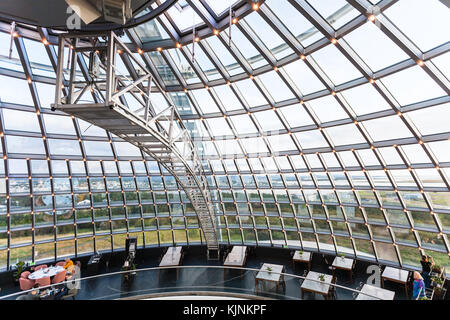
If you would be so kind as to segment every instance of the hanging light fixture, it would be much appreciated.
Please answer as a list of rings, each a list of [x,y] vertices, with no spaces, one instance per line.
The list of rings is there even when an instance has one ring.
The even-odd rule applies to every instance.
[[[229,10],[229,46],[231,47],[232,32],[233,16],[232,4],[232,0],[229,0],[229,5],[230,3]]]
[[[10,43],[9,55],[9,59],[11,59],[12,55],[13,45],[13,39],[15,35],[15,24],[14,20],[11,24],[11,28],[10,32],[11,36]]]
[[[193,22],[192,39],[192,63],[195,63],[195,49],[196,35],[195,18],[195,12],[196,11],[192,10],[193,14]]]
[[[70,43],[68,47],[69,49],[67,57],[67,69],[71,68],[70,67],[71,54],[72,46]]]

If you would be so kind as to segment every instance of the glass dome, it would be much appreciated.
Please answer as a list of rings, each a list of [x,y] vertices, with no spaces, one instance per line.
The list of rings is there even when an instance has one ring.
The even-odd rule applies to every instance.
[[[440,1],[401,0],[371,1],[317,0],[259,1],[257,6],[235,2],[237,18],[229,29],[227,7],[215,1],[181,1],[156,19],[125,31],[122,38],[140,57],[177,108],[201,156],[216,210],[221,243],[298,248],[329,253],[343,253],[361,259],[397,266],[420,267],[420,253],[431,255],[438,264],[449,267],[450,199],[450,54],[449,40],[450,10]],[[123,250],[127,235],[138,237],[139,248],[169,244],[201,244],[203,240],[196,215],[186,195],[162,166],[138,149],[99,127],[50,109],[55,93],[56,34],[51,30],[18,24],[9,58],[10,35],[6,27],[0,31],[0,137],[3,159],[0,164],[0,268],[5,268],[21,260],[45,260],[100,251]],[[151,96],[155,106],[166,103],[156,88]],[[205,21],[206,13],[198,7],[206,8],[213,20]],[[193,22],[199,25],[198,33],[191,34]],[[125,74],[131,73],[127,65],[119,65]],[[77,77],[83,77],[83,70],[77,70]]]

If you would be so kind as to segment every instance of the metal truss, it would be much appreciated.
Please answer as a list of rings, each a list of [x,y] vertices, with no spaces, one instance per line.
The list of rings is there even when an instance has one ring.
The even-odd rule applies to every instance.
[[[377,5],[380,11],[376,17],[380,30],[407,54],[408,58],[381,70],[372,70],[343,37],[370,21],[373,5],[367,0],[348,0],[347,8],[358,11],[359,15],[336,29],[306,0],[289,0],[290,4],[323,36],[310,45],[302,46],[302,37],[292,34],[279,15],[261,1],[257,13],[293,52],[280,60],[275,57],[276,49],[267,47],[244,17],[251,12],[251,0],[236,3],[238,22],[234,25],[257,51],[258,56],[246,58],[234,42],[229,46],[227,16],[215,17],[205,1],[187,1],[206,24],[197,29],[199,39],[196,50],[201,50],[220,75],[216,80],[209,80],[208,75],[213,71],[204,69],[197,61],[192,61],[189,45],[193,38],[192,32],[180,30],[167,12],[156,19],[171,39],[144,43],[134,28],[125,31],[131,42],[125,45],[132,53],[138,53],[141,61],[152,74],[152,92],[162,92],[169,105],[180,107],[168,93],[184,94],[192,107],[193,113],[179,115],[180,123],[194,121],[207,133],[203,136],[190,138],[197,146],[206,141],[214,146],[217,155],[204,155],[202,162],[220,222],[217,227],[222,242],[234,243],[232,234],[239,234],[243,243],[278,246],[292,243],[293,239],[302,247],[322,252],[333,253],[342,251],[341,238],[349,242],[344,246],[353,253],[345,253],[380,263],[408,266],[402,259],[401,248],[423,253],[425,249],[449,255],[448,226],[439,216],[448,217],[450,211],[435,206],[431,198],[431,192],[449,192],[449,178],[443,171],[450,167],[450,162],[438,162],[429,144],[450,139],[449,132],[430,135],[420,134],[407,114],[412,111],[424,110],[450,101],[448,80],[431,60],[450,52],[449,41],[424,53],[383,14],[398,0],[381,0]],[[447,95],[409,105],[400,105],[383,83],[384,78],[419,65]],[[15,41],[25,73],[0,68],[0,75],[29,80],[35,107],[4,104],[3,108],[36,112],[40,115],[51,112],[40,107],[35,83],[55,83],[53,79],[34,74],[21,39],[25,38],[57,44],[57,35],[51,31],[19,25],[16,29],[19,36]],[[333,44],[361,74],[360,78],[341,84],[334,84],[314,58],[314,53]],[[359,116],[354,115],[341,92],[369,83],[389,105],[390,109]],[[373,140],[364,128],[364,121],[384,118],[397,115],[412,135],[408,138],[379,141]],[[283,67],[301,60],[323,84],[325,89],[308,94],[301,92]],[[249,137],[238,133],[231,117],[237,115],[247,115],[257,130],[250,136],[262,138],[269,152],[256,154],[247,153],[241,140]],[[344,119],[322,123],[310,106],[310,101],[331,95],[349,116]],[[259,77],[274,70],[295,97],[285,101],[275,101]],[[354,125],[365,140],[361,144],[336,146],[327,132],[328,128],[338,128],[344,125]],[[313,121],[311,125],[292,128],[282,113],[282,108],[299,103]],[[244,72],[232,75],[220,59],[221,52],[216,52],[204,39],[215,35]],[[246,101],[246,93],[240,91],[237,83],[249,78],[268,103],[253,108]],[[242,109],[227,112],[214,87],[227,84],[242,105]],[[254,114],[271,109],[284,128],[276,132],[265,131]],[[301,148],[302,141],[295,134],[316,129],[326,143],[326,147]],[[297,149],[276,153],[268,138],[274,134],[288,134]],[[143,75],[136,72],[128,53],[120,55],[132,81],[121,76],[116,88],[123,90],[133,81],[138,81]],[[195,99],[194,90],[205,88],[220,112],[203,114],[200,103]],[[42,117],[38,116],[44,137],[79,139],[83,159],[100,160],[86,154],[77,122],[74,118],[77,137],[47,134]],[[172,50],[177,50],[199,81],[188,82],[174,60]],[[444,186],[432,187],[425,185],[418,172],[423,169],[436,170]],[[145,113],[147,77],[138,85],[126,91],[141,101],[141,113]],[[219,137],[207,121],[222,117],[233,134]],[[236,141],[242,152],[231,157],[221,153],[217,143],[222,141]],[[429,160],[425,163],[414,163],[404,149],[408,146],[416,146]],[[398,169],[404,171],[412,178],[413,185],[403,187],[394,176]],[[413,217],[413,212],[431,217],[430,226],[418,226]],[[372,176],[373,171],[384,172],[388,185],[379,186]],[[399,163],[389,163],[381,152],[383,148],[400,159]],[[388,213],[394,210],[400,212],[406,219],[404,223],[395,222]],[[408,195],[419,195],[423,204],[417,207],[408,203]],[[49,152],[48,142],[44,141],[49,168],[51,159],[65,159]],[[49,45],[45,45],[52,64],[56,69],[56,54]],[[438,248],[430,243],[430,234],[440,238],[444,246]],[[123,141],[109,133],[107,138],[87,137],[97,141]],[[119,157],[111,143],[114,155],[110,160],[140,160],[145,158]],[[362,155],[362,151],[374,157],[376,163],[368,165]],[[412,241],[399,238],[397,230],[411,233]],[[397,201],[396,205],[385,204],[388,192]],[[370,245],[365,250],[374,258],[361,254],[363,242]],[[252,68],[252,59],[264,62],[257,68]],[[24,155],[7,153],[8,158],[24,158]],[[9,33],[9,24],[0,24],[0,29]],[[160,119],[170,117],[172,109],[168,109]],[[3,151],[7,150],[6,139],[1,137]],[[89,79],[86,65],[80,72]],[[5,159],[5,174],[10,177],[8,164]],[[346,160],[349,156],[355,160],[350,166]],[[344,198],[342,194],[353,196],[353,201]],[[387,260],[384,250],[394,255]],[[169,82],[161,70],[172,76]],[[372,200],[369,204],[364,198],[371,194]],[[2,133],[15,134],[1,127]],[[359,181],[358,174],[364,177],[364,184]],[[6,181],[9,200],[10,182]],[[100,92],[105,90],[104,84],[99,84]],[[82,91],[82,83],[74,86]],[[66,94],[69,86],[64,81]],[[7,211],[12,204],[7,200]],[[166,179],[169,175],[157,173]],[[100,95],[94,94],[95,101]]]
[[[257,42],[258,36],[243,20],[236,25],[269,64],[256,70],[252,70],[249,63],[234,45],[227,46],[227,36],[222,33],[217,36],[267,99],[270,104],[253,109],[245,105],[245,95],[236,90],[233,83],[245,78],[241,75],[231,77],[217,57],[217,53],[212,51],[206,43],[200,42],[200,47],[223,78],[216,81],[209,81],[200,66],[190,61],[190,51],[185,45],[179,50],[201,81],[200,85],[192,84],[188,85],[169,55],[163,50],[159,50],[167,66],[175,76],[181,87],[171,86],[168,90],[184,90],[195,109],[196,114],[183,116],[184,119],[197,119],[201,120],[223,116],[234,135],[227,137],[216,137],[213,130],[204,123],[209,136],[193,139],[197,141],[215,141],[237,139],[243,153],[232,158],[244,160],[257,157],[286,157],[292,163],[290,157],[299,154],[306,165],[306,169],[300,170],[309,174],[314,182],[313,186],[303,186],[299,178],[298,183],[301,190],[318,190],[328,189],[334,193],[341,208],[345,205],[338,193],[339,188],[333,183],[332,172],[342,171],[345,167],[344,173],[357,201],[357,207],[364,210],[358,193],[346,169],[362,171],[369,182],[368,190],[375,192],[377,203],[389,229],[390,225],[381,198],[377,195],[375,185],[366,171],[366,167],[358,154],[357,150],[371,149],[380,163],[379,168],[390,174],[387,170],[394,168],[385,163],[377,148],[394,146],[394,150],[400,153],[405,162],[402,167],[411,171],[415,166],[408,161],[398,146],[418,143],[425,147],[423,142],[442,141],[448,138],[446,134],[427,137],[420,135],[403,114],[403,112],[425,108],[427,103],[431,106],[448,100],[448,96],[414,106],[399,107],[385,87],[375,82],[375,80],[415,65],[418,61],[427,60],[435,54],[442,54],[448,51],[448,46],[444,45],[422,55],[411,56],[412,61],[406,61],[378,72],[371,71],[356,55],[342,37],[367,21],[370,11],[363,11],[361,16],[356,18],[336,31],[305,1],[291,1],[290,3],[304,15],[325,38],[305,49],[289,32],[282,22],[282,18],[275,15],[265,6],[261,6],[258,12],[264,19],[295,53],[278,62],[275,58],[273,49],[269,51],[261,41]],[[302,128],[290,128],[280,113],[275,112],[286,129],[278,132],[278,134],[300,132],[318,128],[330,148],[302,149],[292,134],[292,138],[299,151],[273,152],[258,155],[246,154],[239,140],[248,136],[238,135],[227,117],[240,114],[248,114],[258,129],[256,136],[264,138],[271,135],[262,131],[253,116],[254,112],[279,108],[291,104],[297,103],[299,100],[314,122],[314,126],[309,126]],[[310,55],[314,52],[329,44],[329,41],[334,41],[339,49],[365,77],[351,82],[336,86],[330,81]],[[393,110],[376,113],[363,117],[352,116],[339,92],[362,84],[371,83],[389,103]],[[362,121],[398,114],[413,133],[414,139],[408,139],[392,141],[373,141],[358,123]],[[301,58],[325,86],[326,90],[305,96],[297,90],[287,74],[279,68]],[[329,123],[321,123],[308,106],[308,101],[329,95],[334,95],[340,104],[347,112],[350,118]],[[273,103],[265,88],[255,77],[275,69],[297,98],[279,103]],[[367,142],[360,145],[348,145],[335,147],[323,129],[355,123]],[[244,105],[244,110],[232,113],[223,111],[220,101],[214,93],[214,86],[228,83]],[[194,97],[190,94],[191,90],[203,87],[208,88],[212,98],[217,104],[221,114],[203,114],[198,107]],[[323,168],[318,170],[311,167],[305,155],[317,155],[331,183],[330,187],[320,186],[314,176],[316,172],[323,172]],[[336,152],[351,151],[358,160],[358,167],[352,168],[346,167]],[[333,152],[340,166],[331,169],[320,154],[325,152]],[[385,1],[378,4],[382,13],[397,1]],[[139,47],[144,45],[132,31],[128,31],[129,38]],[[208,156],[208,159],[223,162],[226,157],[221,155],[216,146],[218,156]],[[396,185],[392,176],[388,175],[393,191],[403,189]],[[433,69],[430,74],[433,79],[443,79],[437,70]],[[318,204],[326,210],[326,202],[320,195]],[[171,34],[166,22],[162,18],[160,22],[167,32]],[[407,212],[405,202],[398,193],[399,200],[402,204],[403,211]],[[448,83],[440,82],[441,87],[448,93]],[[433,161],[429,167],[447,166]],[[441,174],[446,186],[442,191],[448,190],[448,180]],[[240,171],[232,172],[224,171],[224,175],[240,174]],[[398,260],[402,263],[398,248],[394,246]],[[326,213],[327,221],[332,231],[332,221]],[[299,172],[292,164],[292,169],[284,172]],[[310,212],[310,221],[320,221],[315,218]],[[220,206],[226,204],[219,194]],[[369,226],[368,219],[364,214],[364,223]],[[448,247],[447,236],[443,235],[444,242]],[[430,150],[426,149],[427,154],[434,160]],[[373,246],[375,256],[379,257],[376,247]],[[256,174],[258,170],[250,169],[249,173]],[[381,30],[389,32],[394,26]],[[322,231],[314,230],[314,234],[320,235]],[[370,240],[374,244],[373,235],[369,233]],[[390,233],[394,244],[396,243],[393,233]],[[417,241],[421,247],[417,232],[415,233]],[[271,150],[270,144],[266,141],[266,146]],[[380,18],[383,27],[385,19]],[[282,173],[279,169],[272,173]],[[261,170],[261,175],[269,172]],[[233,204],[237,203],[233,195]],[[421,185],[417,190],[424,190]],[[413,222],[408,218],[413,229]],[[415,181],[420,184],[416,176]],[[430,203],[429,210],[433,210]],[[319,238],[316,243],[319,247]],[[248,163],[249,168],[253,167]]]
[[[152,74],[142,64],[117,37],[113,31],[107,33],[85,34],[65,34],[60,36],[58,54],[55,103],[51,109],[62,111],[106,130],[139,148],[163,165],[185,191],[196,213],[205,236],[208,253],[208,258],[219,257],[219,248],[216,231],[215,214],[211,202],[207,181],[204,175],[202,164],[190,139],[190,135],[182,123],[175,107],[171,106],[157,113],[155,111],[151,101]],[[75,77],[78,56],[80,52],[89,53],[90,61],[89,76],[87,80],[77,81]],[[116,62],[116,57],[120,54],[125,59],[131,59],[137,66],[134,75],[138,77],[134,80],[120,74]],[[143,106],[136,110],[131,110],[123,101],[123,96],[133,88],[139,89],[147,81],[145,91],[140,92],[143,99],[136,98]],[[67,83],[68,91],[66,96],[61,96],[61,88],[65,86],[63,79],[64,51],[67,42],[72,50],[70,77]],[[91,103],[82,102],[82,96],[89,90],[96,100]],[[80,45],[79,38],[89,39],[93,46]],[[79,91],[74,87],[82,85]],[[106,40],[97,42],[100,37]]]

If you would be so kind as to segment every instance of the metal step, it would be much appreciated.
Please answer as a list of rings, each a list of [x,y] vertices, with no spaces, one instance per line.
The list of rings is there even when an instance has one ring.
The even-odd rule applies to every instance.
[[[208,247],[207,252],[207,260],[219,260],[220,258],[220,252],[219,247]]]
[[[160,142],[159,139],[153,136],[148,135],[144,135],[142,136],[138,136],[134,137],[134,140],[137,142],[145,143],[146,142]]]

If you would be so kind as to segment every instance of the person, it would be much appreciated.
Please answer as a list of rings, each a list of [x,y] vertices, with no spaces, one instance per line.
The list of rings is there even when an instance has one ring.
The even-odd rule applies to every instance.
[[[432,257],[430,256],[422,255],[422,260],[420,261],[422,266],[422,272],[421,274],[424,280],[425,285],[426,287],[430,287],[431,285],[431,280],[430,276],[432,268],[433,264],[434,266],[434,261]]]
[[[37,283],[33,286],[33,290],[24,295],[19,296],[16,300],[40,300],[39,289],[39,284]]]
[[[414,272],[413,292],[413,299],[415,300],[422,297],[426,297],[425,290],[425,284],[422,277],[419,272],[415,271]]]
[[[72,277],[73,276],[69,273],[68,273],[65,278],[66,283],[56,286],[56,287],[61,290],[55,295],[54,299],[57,300],[61,300],[63,296],[67,295],[69,290],[68,286],[67,285],[67,281],[69,281]]]
[[[65,262],[64,268],[70,273],[72,273],[74,268],[74,264],[72,260],[68,258],[67,259],[66,257]]]

